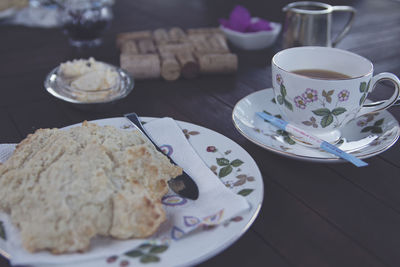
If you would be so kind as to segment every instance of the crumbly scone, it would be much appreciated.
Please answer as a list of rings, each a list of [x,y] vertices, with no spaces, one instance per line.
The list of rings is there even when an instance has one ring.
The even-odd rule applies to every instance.
[[[82,126],[66,130],[50,129],[41,129],[30,135],[18,145],[14,153],[7,162],[0,166],[0,209],[10,213],[12,221],[20,230],[23,246],[30,251],[49,250],[53,253],[64,253],[88,250],[90,243],[90,239],[96,235],[109,236],[122,239],[147,237],[154,233],[165,219],[165,214],[160,199],[168,190],[167,181],[183,172],[181,168],[174,165],[161,153],[155,150],[153,145],[135,131],[125,131],[108,126],[102,127],[84,122]]]
[[[29,1],[27,0],[1,0],[0,3],[0,11],[3,11],[12,8],[16,8],[18,9],[23,8],[29,5]]]

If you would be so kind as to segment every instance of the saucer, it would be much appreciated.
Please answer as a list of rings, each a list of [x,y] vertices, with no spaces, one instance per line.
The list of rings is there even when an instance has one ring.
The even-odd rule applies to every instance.
[[[318,148],[307,147],[297,142],[286,132],[277,128],[269,123],[258,117],[255,113],[265,111],[275,116],[279,116],[280,112],[278,107],[275,103],[273,90],[270,88],[255,92],[241,99],[234,107],[232,117],[235,126],[243,136],[252,142],[266,149],[284,156],[297,159],[318,162],[341,162],[343,160]],[[346,125],[342,130],[342,137],[337,146],[341,149],[359,158],[368,158],[383,152],[392,146],[397,140],[400,133],[400,129],[398,121],[387,111],[380,111],[382,112],[364,115],[353,120]]]

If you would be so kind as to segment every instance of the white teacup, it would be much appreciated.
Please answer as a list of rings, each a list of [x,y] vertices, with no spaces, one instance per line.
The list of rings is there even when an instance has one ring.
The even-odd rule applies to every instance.
[[[272,80],[276,103],[279,107],[283,119],[331,143],[338,141],[341,137],[340,129],[351,120],[361,115],[386,109],[396,102],[400,94],[400,80],[392,73],[381,73],[373,77],[373,64],[367,59],[353,53],[335,48],[306,46],[286,49],[279,52],[272,58]],[[381,104],[364,106],[364,101],[377,83],[383,80],[390,80],[395,86],[395,90],[392,96]],[[318,78],[309,76],[313,69]],[[333,78],[334,73],[340,76],[337,78]],[[293,73],[301,70],[303,74]],[[324,71],[320,73],[315,70]]]

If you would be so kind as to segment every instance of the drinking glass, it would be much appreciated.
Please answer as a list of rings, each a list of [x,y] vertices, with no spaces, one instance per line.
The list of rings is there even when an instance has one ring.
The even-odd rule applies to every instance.
[[[61,20],[65,34],[68,36],[70,44],[77,47],[89,46],[97,46],[102,43],[101,36],[103,33],[109,26],[113,17],[112,8],[113,0],[66,0],[62,1],[58,0],[59,3],[62,10],[61,15]]]

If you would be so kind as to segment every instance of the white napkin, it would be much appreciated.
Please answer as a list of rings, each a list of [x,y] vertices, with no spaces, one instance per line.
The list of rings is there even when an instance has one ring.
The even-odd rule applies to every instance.
[[[60,12],[55,6],[51,7],[39,6],[37,7],[29,6],[18,11],[15,15],[8,23],[13,24],[21,25],[30,27],[53,28],[61,26],[59,17],[61,16]]]
[[[171,148],[173,152],[171,156],[175,162],[185,170],[195,181],[199,188],[199,198],[195,201],[182,199],[171,191],[164,198],[165,203],[172,199],[171,204],[166,206],[167,222],[162,225],[159,230],[150,240],[168,240],[172,242],[177,242],[187,234],[201,225],[210,225],[222,223],[251,208],[245,198],[234,193],[224,186],[221,182],[199,157],[184,135],[175,121],[170,118],[154,119],[143,126],[159,145],[166,145]],[[97,238],[92,240],[90,250],[85,253],[78,253],[63,255],[54,255],[45,251],[34,253],[30,253],[22,248],[18,230],[9,222],[8,215],[0,212],[0,219],[3,223],[5,229],[7,241],[0,239],[0,247],[11,253],[11,263],[20,265],[25,264],[37,264],[68,263],[87,260],[121,254],[132,249],[141,244],[144,240],[133,240],[121,241],[108,238]],[[11,155],[15,145],[11,144],[0,144],[0,162],[4,161]]]

